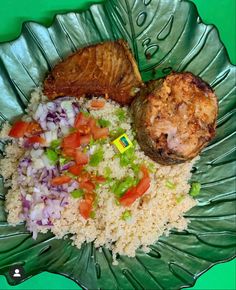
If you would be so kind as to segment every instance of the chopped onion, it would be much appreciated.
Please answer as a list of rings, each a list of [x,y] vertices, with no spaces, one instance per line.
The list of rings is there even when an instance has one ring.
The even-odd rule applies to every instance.
[[[26,221],[27,227],[33,234],[33,238],[37,239],[38,230],[39,226],[49,227],[52,226],[52,219],[59,219],[61,216],[61,211],[68,203],[68,199],[70,192],[78,188],[78,183],[76,180],[72,180],[69,184],[65,184],[56,187],[51,185],[51,179],[59,175],[63,171],[68,169],[75,162],[69,162],[66,164],[59,166],[56,162],[54,166],[45,154],[42,146],[38,144],[33,144],[30,149],[26,152],[25,157],[20,160],[18,167],[20,189],[22,197],[22,205],[23,209],[22,218]],[[39,104],[32,118],[38,122],[44,131],[40,136],[44,138],[46,143],[43,147],[50,146],[51,142],[60,138],[69,133],[71,127],[73,127],[75,118],[80,108],[80,106],[77,99],[72,97],[65,97],[49,102]]]

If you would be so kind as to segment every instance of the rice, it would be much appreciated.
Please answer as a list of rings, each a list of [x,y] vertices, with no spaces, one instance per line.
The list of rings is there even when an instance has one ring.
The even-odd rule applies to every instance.
[[[98,198],[95,213],[95,217],[86,220],[79,214],[78,207],[80,202],[80,198],[68,197],[68,203],[60,212],[60,218],[53,219],[51,227],[37,225],[37,232],[45,232],[50,229],[59,240],[69,234],[73,234],[72,239],[72,244],[79,248],[85,242],[94,242],[95,247],[100,247],[105,246],[112,250],[114,261],[117,254],[134,257],[137,249],[141,247],[145,252],[149,251],[149,245],[153,244],[162,234],[167,234],[172,227],[178,230],[186,229],[188,222],[182,215],[195,205],[196,201],[188,194],[190,187],[188,181],[191,176],[191,169],[196,159],[179,165],[165,166],[156,163],[144,154],[137,143],[135,154],[137,164],[141,161],[148,166],[151,166],[152,170],[150,174],[151,182],[149,189],[143,196],[135,201],[128,209],[131,213],[131,217],[125,221],[122,217],[127,208],[118,204],[109,184],[102,184],[96,191]],[[1,169],[0,169],[5,181],[5,186],[10,187],[6,196],[6,202],[5,207],[8,214],[8,223],[15,225],[24,220],[22,216],[22,207],[21,194],[18,179],[17,168],[19,160],[25,151],[14,141],[6,146],[6,156],[0,161]],[[79,102],[84,110],[88,109],[93,117],[109,120],[110,124],[110,131],[120,128],[124,130],[133,143],[135,139],[135,135],[132,129],[132,120],[129,112],[126,107],[122,108],[125,118],[121,121],[117,114],[117,110],[121,108],[116,102],[106,100],[104,108],[100,110],[92,110],[90,106],[90,100],[80,98]],[[121,166],[118,158],[116,158],[117,152],[113,144],[108,142],[102,145],[104,153],[103,159],[96,168],[98,174],[103,176],[107,166],[112,169],[110,177],[120,179],[134,174],[130,166]],[[30,121],[36,110],[39,103],[47,101],[39,90],[34,92],[27,111],[28,115],[23,118]],[[10,128],[6,123],[1,133],[2,138],[6,138]],[[93,172],[95,167],[89,166],[87,168],[88,172]],[[168,181],[173,185],[171,189],[167,185]],[[95,144],[91,150],[96,150]]]

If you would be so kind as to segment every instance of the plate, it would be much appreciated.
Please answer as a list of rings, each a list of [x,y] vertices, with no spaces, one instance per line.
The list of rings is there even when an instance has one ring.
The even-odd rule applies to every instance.
[[[195,165],[192,180],[201,182],[202,189],[198,199],[199,204],[185,215],[191,222],[187,230],[180,232],[173,230],[168,237],[163,236],[154,245],[150,246],[151,250],[147,255],[139,249],[135,258],[119,257],[119,266],[113,266],[111,252],[103,247],[101,252],[95,249],[92,244],[84,244],[80,250],[72,246],[69,239],[58,240],[51,234],[41,234],[35,242],[22,224],[14,227],[7,224],[4,209],[4,196],[6,192],[1,178],[0,191],[0,274],[4,274],[11,285],[24,281],[13,281],[8,272],[10,266],[15,264],[22,265],[25,271],[25,279],[44,271],[61,274],[74,280],[83,288],[94,289],[174,289],[192,286],[199,275],[215,264],[233,258],[235,254],[235,179],[236,157],[235,146],[236,140],[235,77],[236,69],[229,61],[228,55],[214,26],[203,24],[195,7],[191,2],[176,0],[108,0],[104,4],[94,5],[84,12],[58,15],[51,27],[47,28],[33,22],[25,23],[20,37],[14,41],[0,44],[0,117],[1,123],[7,120],[11,121],[23,113],[33,87],[40,85],[47,72],[59,61],[80,47],[110,39],[122,38],[127,40],[135,56],[144,80],[154,79],[167,74],[171,71],[190,71],[204,79],[214,88],[219,99],[219,114],[217,126],[217,135],[210,145],[202,151],[200,161]],[[0,149],[3,154],[5,144],[1,141]]]

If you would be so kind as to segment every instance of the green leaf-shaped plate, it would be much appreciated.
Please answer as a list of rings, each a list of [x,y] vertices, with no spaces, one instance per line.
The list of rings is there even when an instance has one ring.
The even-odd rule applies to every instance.
[[[50,234],[41,235],[35,242],[22,224],[12,228],[7,224],[4,212],[4,196],[3,181],[0,186],[0,274],[5,274],[10,284],[14,284],[8,273],[9,266],[18,263],[24,266],[27,278],[42,271],[59,273],[71,278],[83,287],[91,289],[175,289],[193,285],[198,276],[216,263],[230,259],[235,255],[235,187],[236,152],[235,147],[236,110],[235,85],[235,67],[230,64],[227,53],[219,38],[216,28],[202,23],[193,4],[186,1],[176,0],[109,0],[101,5],[95,5],[81,13],[72,13],[57,16],[52,26],[48,28],[32,22],[24,24],[21,36],[16,41],[0,44],[0,122],[13,119],[22,113],[29,99],[30,91],[41,83],[46,73],[59,61],[82,46],[110,39],[124,38],[129,42],[137,61],[144,80],[163,76],[172,70],[181,71],[190,71],[204,79],[214,88],[219,99],[219,114],[217,130],[217,136],[209,146],[203,150],[200,161],[195,165],[193,179],[202,182],[202,189],[198,199],[199,205],[186,214],[191,223],[186,231],[180,233],[173,230],[169,237],[163,237],[151,247],[150,253],[146,254],[139,250],[135,258],[119,257],[119,266],[113,266],[111,254],[105,247],[101,252],[94,249],[93,244],[86,244],[79,250],[71,245],[70,240],[57,240]],[[0,148],[2,151],[4,146],[2,142]]]

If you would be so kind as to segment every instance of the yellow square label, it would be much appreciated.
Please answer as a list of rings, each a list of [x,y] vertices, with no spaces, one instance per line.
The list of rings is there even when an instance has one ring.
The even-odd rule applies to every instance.
[[[113,141],[112,143],[116,146],[120,153],[123,153],[128,149],[134,145],[132,143],[126,134],[125,133],[123,134]]]

